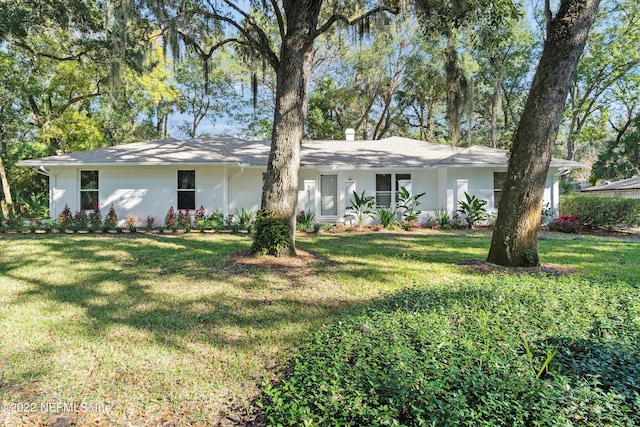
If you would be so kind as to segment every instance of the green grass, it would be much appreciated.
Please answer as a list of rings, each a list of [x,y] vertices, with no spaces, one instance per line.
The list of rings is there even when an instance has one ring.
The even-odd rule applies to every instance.
[[[596,321],[602,330],[623,347],[632,335],[616,333],[619,323],[626,322],[625,328],[640,328],[640,297],[637,264],[640,257],[640,242],[580,236],[574,239],[547,237],[540,241],[541,260],[576,268],[575,276],[559,278],[482,275],[455,265],[458,260],[486,258],[491,235],[484,232],[432,232],[426,233],[381,233],[299,236],[299,246],[318,255],[319,264],[286,268],[234,264],[225,259],[230,253],[249,248],[252,242],[244,236],[192,234],[177,237],[67,236],[0,235],[0,402],[18,403],[74,402],[110,406],[107,413],[81,414],[81,420],[103,419],[111,423],[155,424],[172,420],[179,424],[213,424],[228,415],[235,420],[252,411],[254,399],[259,398],[261,384],[281,377],[293,355],[311,332],[383,306],[393,310],[416,299],[429,311],[435,297],[447,303],[440,319],[447,324],[466,318],[476,325],[478,337],[488,333],[520,337],[522,332],[513,322],[530,319],[530,330],[524,331],[534,346],[549,337],[572,331],[572,336],[588,339]],[[35,420],[53,421],[60,413],[39,411],[9,415],[16,424]],[[493,325],[494,301],[503,298],[510,302],[503,320]],[[505,340],[505,353],[522,351],[522,339],[518,338],[519,348],[510,348],[511,339]],[[535,315],[542,300],[545,316]]]

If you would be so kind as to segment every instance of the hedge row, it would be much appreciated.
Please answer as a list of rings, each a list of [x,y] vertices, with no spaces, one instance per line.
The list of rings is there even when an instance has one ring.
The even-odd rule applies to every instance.
[[[576,216],[580,218],[580,223],[581,227],[592,230],[604,228],[605,229],[611,229],[625,227],[632,227],[640,224],[640,199],[634,199],[619,197],[593,196],[586,195],[567,195],[561,196],[560,203],[560,216]]]

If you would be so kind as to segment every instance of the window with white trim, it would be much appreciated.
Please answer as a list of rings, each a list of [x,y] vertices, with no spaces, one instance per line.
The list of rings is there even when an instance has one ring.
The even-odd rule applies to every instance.
[[[195,210],[196,201],[195,200],[196,189],[195,184],[195,170],[178,170],[177,203],[178,210],[187,210],[185,209]]]
[[[376,174],[376,206],[381,207],[392,207],[391,203],[393,199],[395,205],[397,205],[400,188],[402,187],[402,183],[411,182],[411,174],[403,173],[398,173],[396,174]],[[392,181],[394,184],[392,187]]]
[[[80,209],[84,211],[93,211],[98,210],[99,206],[99,197],[98,199],[99,191],[99,174],[97,170],[87,170],[83,171],[80,171]]]

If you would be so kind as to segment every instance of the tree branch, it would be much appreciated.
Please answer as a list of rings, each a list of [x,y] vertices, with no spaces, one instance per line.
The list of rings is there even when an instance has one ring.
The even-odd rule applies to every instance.
[[[353,19],[351,19],[345,15],[341,14],[335,14],[330,17],[325,23],[316,30],[311,39],[311,44],[318,37],[330,29],[332,25],[339,21],[346,23],[348,25],[352,25],[365,19],[376,14],[383,12],[388,12],[394,15],[400,13],[399,9],[394,9],[384,6],[379,6],[373,9],[372,9],[364,14]]]
[[[84,51],[72,56],[68,56],[64,57],[44,52],[38,52],[32,47],[23,42],[13,41],[16,46],[26,50],[36,57],[42,57],[62,62],[69,61],[76,61],[80,60],[84,56],[88,56],[88,52]]]
[[[277,3],[277,0],[270,0],[278,23],[279,31],[281,39],[284,40],[285,35],[286,31],[285,26],[284,19],[280,11],[279,7]]]
[[[188,16],[199,15],[203,17],[220,21],[228,24],[241,33],[243,37],[247,40],[248,44],[254,47],[265,56],[267,60],[274,69],[277,69],[279,65],[279,59],[275,52],[271,49],[268,38],[262,29],[253,21],[251,17],[231,2],[225,0],[223,1],[244,17],[252,28],[256,31],[259,39],[254,38],[248,29],[241,25],[233,19],[215,12],[210,12],[198,9],[183,11],[180,16]]]

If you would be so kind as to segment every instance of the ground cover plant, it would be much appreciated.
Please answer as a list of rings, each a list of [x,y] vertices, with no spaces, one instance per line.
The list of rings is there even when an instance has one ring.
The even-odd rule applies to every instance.
[[[539,241],[541,259],[574,268],[575,274],[565,276],[485,274],[464,268],[459,261],[485,258],[491,234],[483,231],[423,231],[410,233],[387,232],[299,235],[299,249],[310,254],[310,260],[274,265],[257,261],[238,262],[238,250],[248,253],[252,242],[247,236],[194,234],[164,236],[2,235],[0,239],[0,403],[37,403],[36,412],[0,412],[2,422],[17,425],[51,423],[63,415],[59,410],[40,411],[42,403],[83,403],[91,410],[65,414],[79,424],[198,425],[261,423],[332,424],[347,419],[357,424],[443,424],[447,418],[469,424],[542,424],[564,420],[566,425],[615,425],[621,418],[637,422],[640,302],[636,263],[640,256],[640,242],[610,238],[548,234]],[[265,408],[261,419],[257,401]]]

